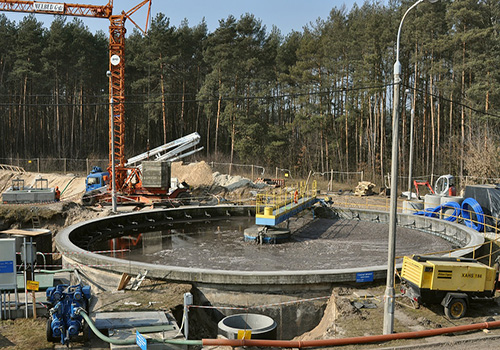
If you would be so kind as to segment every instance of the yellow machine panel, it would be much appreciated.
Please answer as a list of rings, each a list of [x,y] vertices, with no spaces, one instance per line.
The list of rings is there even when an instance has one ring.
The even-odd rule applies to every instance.
[[[430,288],[432,290],[474,291],[484,291],[486,280],[488,266],[477,263],[470,263],[462,262],[458,263],[450,262],[439,262],[429,261],[430,264],[434,265],[434,271]]]
[[[402,272],[401,277],[423,289],[470,292],[481,292],[494,289],[496,272],[494,268],[490,267],[479,262],[449,261],[432,260],[422,261],[417,261],[410,257],[404,257]]]
[[[404,259],[402,268],[401,277],[411,282],[420,288],[430,288],[432,277],[433,266],[427,262],[421,262],[413,260],[411,257],[405,256]]]

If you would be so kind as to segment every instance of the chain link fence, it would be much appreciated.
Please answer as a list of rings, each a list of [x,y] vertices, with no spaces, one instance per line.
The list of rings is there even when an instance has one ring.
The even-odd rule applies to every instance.
[[[59,173],[66,174],[71,173],[77,175],[85,175],[89,173],[94,166],[98,166],[105,170],[108,165],[108,159],[89,158],[83,159],[59,158],[32,158],[28,159],[18,158],[0,158],[0,164],[9,165],[22,168],[27,172],[48,173]]]
[[[266,168],[261,166],[230,163],[209,162],[210,167],[212,168],[213,172],[218,172],[222,174],[226,174],[234,176],[238,175],[244,177],[251,179],[253,181],[259,178],[263,178],[267,176],[272,177],[272,175],[266,174]]]

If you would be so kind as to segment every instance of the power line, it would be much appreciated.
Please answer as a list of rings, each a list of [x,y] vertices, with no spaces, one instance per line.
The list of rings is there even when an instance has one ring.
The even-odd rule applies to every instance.
[[[329,96],[341,93],[346,93],[367,90],[382,90],[387,88],[393,86],[393,82],[379,85],[355,87],[346,87],[330,90],[289,93],[277,95],[255,96],[215,96],[207,98],[186,99],[182,100],[177,99],[173,100],[172,99],[155,101],[146,100],[140,101],[133,101],[127,100],[122,103],[131,106],[138,105],[149,105],[183,103],[208,103],[222,101],[229,101],[260,100],[269,101],[287,99],[291,99],[308,96]],[[106,96],[99,97],[98,95],[87,95],[91,97],[106,99],[106,101],[89,103],[30,103],[0,102],[0,107],[18,107],[22,106],[29,107],[71,107],[80,106],[89,107],[95,107],[110,106]],[[441,100],[455,104],[482,115],[500,119],[500,115],[495,114],[477,109],[458,101],[449,99],[440,95],[435,94],[403,84],[405,88],[410,89],[419,93],[429,95]],[[187,96],[194,95],[194,93],[166,93],[165,96]],[[29,97],[55,97],[52,95],[29,95]],[[136,97],[147,96],[147,94],[137,94],[133,95],[128,95],[128,97]],[[156,95],[150,95],[151,97],[156,98],[162,97],[161,93]],[[5,96],[12,96],[10,95],[0,95],[0,97]]]
[[[124,105],[150,104],[173,103],[184,103],[188,102],[195,103],[205,103],[216,102],[220,100],[226,101],[245,100],[272,100],[288,98],[294,98],[308,96],[313,96],[330,95],[340,93],[347,93],[356,91],[369,90],[384,89],[393,84],[386,84],[373,86],[353,87],[342,88],[333,90],[289,93],[278,95],[255,96],[215,96],[207,98],[199,99],[169,100],[157,101],[124,101]],[[85,103],[30,103],[0,102],[0,106],[25,106],[32,107],[37,106],[42,107],[57,106],[61,107],[82,106],[106,106],[110,103],[106,101],[107,102]],[[194,95],[193,93],[167,93],[166,96],[179,96]],[[28,97],[55,97],[52,95],[28,95]],[[147,94],[141,94],[139,95],[127,95],[128,97],[147,96]],[[149,95],[153,97],[160,97],[163,95],[159,94],[157,95]],[[108,97],[103,95],[101,98],[107,100]],[[0,95],[0,97],[5,96],[12,96],[10,95]],[[99,97],[96,95],[90,95],[93,97]]]
[[[403,87],[410,89],[419,93],[434,97],[441,100],[452,103],[458,106],[466,108],[476,113],[500,119],[500,115],[498,115],[488,112],[477,109],[463,103],[459,101],[453,100],[452,100],[441,95],[439,95],[432,93],[419,89],[403,84]]]

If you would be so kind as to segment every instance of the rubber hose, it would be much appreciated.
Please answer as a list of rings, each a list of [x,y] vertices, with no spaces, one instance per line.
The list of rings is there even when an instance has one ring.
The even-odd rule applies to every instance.
[[[425,210],[421,210],[413,213],[413,215],[418,215],[430,217],[437,217],[437,216],[433,214],[433,212],[435,208],[426,208]]]
[[[112,339],[101,333],[97,328],[93,322],[83,309],[79,309],[79,314],[83,317],[94,333],[96,335],[102,340],[109,343],[119,345],[129,345],[136,344],[135,338],[134,340],[126,340]]]
[[[441,211],[442,207],[441,205],[434,208],[428,208],[427,207],[425,216],[428,217],[439,218],[439,214]]]
[[[465,225],[479,232],[483,231],[485,220],[484,213],[480,205],[475,199],[471,198],[466,198],[463,202],[461,207],[462,211],[461,215],[462,215]],[[471,216],[471,212],[474,212],[476,216],[476,220],[477,224],[472,221]]]
[[[64,193],[67,188],[76,177],[73,177],[66,185],[62,191],[61,190],[61,195]]]
[[[59,270],[39,270],[40,273],[54,274],[62,272],[74,272],[74,269],[61,269]]]
[[[450,215],[448,215],[443,219],[447,221],[453,222],[457,220],[461,212],[461,207],[458,203],[454,202],[448,202],[442,205],[441,204],[442,209],[454,209],[453,213]]]
[[[117,345],[131,345],[136,344],[135,338],[131,340],[125,340],[113,339],[101,333],[97,328],[92,320],[83,309],[79,309],[79,314],[83,317],[94,333],[97,336],[102,340],[109,343]],[[152,339],[148,339],[148,342],[173,344],[180,345],[185,345],[202,346],[203,344],[201,340],[180,340],[168,339],[162,340]]]

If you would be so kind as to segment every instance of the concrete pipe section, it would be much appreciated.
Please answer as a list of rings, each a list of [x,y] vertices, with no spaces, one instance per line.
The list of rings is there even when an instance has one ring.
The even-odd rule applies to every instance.
[[[288,286],[292,290],[299,285],[313,285],[325,289],[335,282],[358,282],[385,278],[387,262],[387,242],[389,214],[372,210],[339,208],[315,208],[316,219],[293,218],[290,222],[292,233],[289,240],[277,245],[263,245],[245,241],[243,231],[255,224],[255,212],[253,206],[233,206],[183,207],[126,213],[79,223],[64,229],[56,237],[56,247],[63,255],[64,267],[78,266],[82,268],[95,267],[98,275],[104,270],[117,274],[125,273],[135,275],[148,271],[147,277],[194,283],[199,286],[223,286],[228,289],[261,290],[264,284],[267,291],[282,290]],[[483,235],[465,226],[438,219],[411,215],[399,214],[398,219],[396,256],[446,251],[458,246],[467,248],[451,255],[456,256],[470,254],[475,246],[484,242]],[[117,254],[97,254],[90,251],[103,251],[114,249]]]
[[[237,314],[225,317],[218,324],[218,330],[219,334],[228,339],[240,339],[244,336],[248,339],[268,339],[272,340],[276,339],[277,333],[277,323],[272,318],[265,315],[249,313],[244,314]]]

